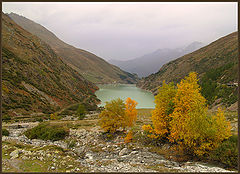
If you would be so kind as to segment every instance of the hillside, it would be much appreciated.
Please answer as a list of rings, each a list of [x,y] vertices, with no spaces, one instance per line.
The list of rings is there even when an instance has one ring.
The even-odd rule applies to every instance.
[[[121,68],[122,69],[131,73],[135,73],[140,77],[145,77],[153,73],[156,73],[162,66],[163,65],[168,62],[184,55],[192,52],[202,47],[203,47],[203,43],[199,42],[194,42],[188,45],[189,46],[173,49],[166,49],[168,48],[163,49],[159,49],[153,52],[137,58],[125,61],[115,60],[109,60],[109,62]]]
[[[26,31],[19,26],[6,15],[2,13],[2,109],[3,115],[13,115],[33,113],[50,113],[65,106],[70,104],[83,102],[84,103],[89,103],[94,107],[98,101],[94,93],[98,88],[97,86],[83,78],[80,74],[64,63],[56,53],[52,50],[50,46],[37,37]]]
[[[158,86],[161,85],[164,80],[168,82],[172,81],[176,83],[186,76],[189,72],[193,71],[197,72],[199,77],[203,95],[208,99],[208,103],[216,105],[216,104],[223,103],[227,106],[229,106],[237,101],[237,87],[231,84],[238,82],[238,34],[239,33],[235,32],[221,38],[206,46],[194,52],[181,57],[164,65],[158,72],[147,77],[139,81],[138,86],[144,89],[150,90],[156,94]]]
[[[90,81],[96,83],[116,83],[114,82],[123,83],[136,83],[136,76],[126,72],[115,66],[110,64],[101,58],[91,53],[81,49],[79,49],[67,44],[61,40],[55,35],[44,27],[22,16],[20,16],[14,13],[10,13],[9,16],[11,18],[19,25],[26,30],[35,35],[50,45],[55,52],[62,58],[62,60]]]

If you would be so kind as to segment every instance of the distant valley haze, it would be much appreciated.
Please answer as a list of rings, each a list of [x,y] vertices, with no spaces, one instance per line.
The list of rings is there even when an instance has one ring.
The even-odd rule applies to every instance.
[[[86,50],[112,63],[116,60],[123,61],[143,57],[148,54],[165,49],[173,50],[177,48],[181,48],[197,41],[206,45],[216,40],[221,37],[238,30],[237,29],[237,3],[232,2],[212,3],[205,2],[203,3],[114,3],[85,3],[77,2],[67,3],[53,2],[49,3],[41,2],[3,2],[3,12],[8,14],[12,12],[21,15],[42,25],[55,34],[59,38],[65,42],[78,48]],[[174,57],[169,56],[169,60],[164,60],[164,62],[169,61]],[[150,75],[148,71],[146,74],[140,74],[140,76]]]

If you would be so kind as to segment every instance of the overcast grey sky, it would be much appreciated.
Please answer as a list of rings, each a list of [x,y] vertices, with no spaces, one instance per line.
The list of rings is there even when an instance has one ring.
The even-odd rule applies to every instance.
[[[144,3],[56,3],[37,3],[31,2],[27,3],[13,2],[3,2],[3,12],[8,13],[13,12],[24,16],[42,25],[54,33],[61,39],[67,43],[79,48],[87,50],[107,60],[112,59],[126,60],[135,58],[154,51],[160,48],[174,48],[189,44],[194,41],[199,41],[205,43],[209,43],[219,38],[237,30],[237,2],[221,3]]]

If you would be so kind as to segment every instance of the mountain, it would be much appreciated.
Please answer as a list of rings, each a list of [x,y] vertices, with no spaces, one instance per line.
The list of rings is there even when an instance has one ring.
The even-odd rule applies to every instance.
[[[74,103],[86,103],[96,107],[96,102],[99,102],[94,93],[98,88],[95,84],[86,80],[76,71],[64,63],[61,59],[50,46],[36,36],[33,35],[18,25],[6,15],[2,13],[2,111],[3,115],[16,115],[16,113],[21,113],[25,114],[32,113],[51,113],[56,110]]]
[[[101,58],[87,51],[80,49],[74,47],[66,43],[61,40],[55,35],[44,27],[22,16],[20,16],[14,13],[11,13],[7,15],[13,19],[16,23],[26,30],[35,35],[50,45],[53,50],[61,57],[63,61],[85,77],[87,79],[92,82],[97,83],[136,83],[136,76],[124,71],[119,68],[115,66],[110,64]]]
[[[180,82],[180,80],[186,76],[189,72],[194,71],[198,73],[198,77],[201,78],[199,82],[202,88],[202,92],[204,96],[208,99],[209,104],[214,104],[222,102],[224,105],[228,106],[232,104],[237,101],[237,89],[236,84],[238,81],[238,34],[239,33],[235,32],[221,38],[202,48],[189,54],[183,56],[162,66],[162,67],[158,72],[140,80],[137,86],[138,86],[144,89],[149,90],[156,94],[158,88],[164,80],[168,82],[172,81],[176,83]]]
[[[113,60],[109,60],[110,63],[115,65],[126,71],[131,73],[135,73],[140,77],[145,77],[153,73],[156,73],[162,66],[163,65],[168,62],[184,55],[192,52],[204,46],[204,44],[200,42],[194,42],[189,45],[185,47],[173,49],[159,49],[152,53],[133,59],[125,61]]]

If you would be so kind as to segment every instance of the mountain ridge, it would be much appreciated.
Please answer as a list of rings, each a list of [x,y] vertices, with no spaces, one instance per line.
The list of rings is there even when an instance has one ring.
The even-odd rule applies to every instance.
[[[217,40],[204,47],[201,48],[189,54],[183,56],[177,59],[163,65],[157,73],[152,74],[147,77],[143,78],[138,82],[137,86],[150,91],[156,94],[158,88],[162,83],[164,81],[177,83],[186,76],[187,76],[189,72],[194,71],[198,73],[199,82],[202,88],[203,95],[209,100],[209,104],[213,104],[217,99],[221,100],[228,106],[232,104],[237,101],[237,88],[229,84],[237,83],[238,79],[238,32],[234,32]]]
[[[94,93],[98,88],[96,85],[88,81],[76,71],[64,63],[60,57],[52,50],[50,46],[36,36],[25,30],[6,15],[2,13],[2,90],[2,112],[6,115],[15,115],[16,112],[23,113],[36,112],[51,113],[60,108],[75,103],[85,103],[95,107],[99,101],[96,97]]]
[[[122,69],[131,73],[135,73],[140,77],[144,77],[157,72],[161,67],[161,66],[170,61],[182,56],[186,54],[188,54],[196,50],[204,45],[203,43],[195,41],[188,45],[183,47],[171,49],[169,48],[161,48],[151,53],[146,54],[140,57],[125,61],[113,60],[111,60],[107,61],[119,67]]]
[[[26,30],[35,35],[50,45],[55,52],[63,59],[63,61],[77,71],[90,81],[96,83],[136,83],[137,77],[127,72],[126,72],[115,66],[110,64],[101,58],[92,53],[89,52],[82,49],[76,48],[73,46],[68,44],[61,40],[53,33],[41,25],[27,18],[14,13],[7,14],[12,19],[19,25]]]

